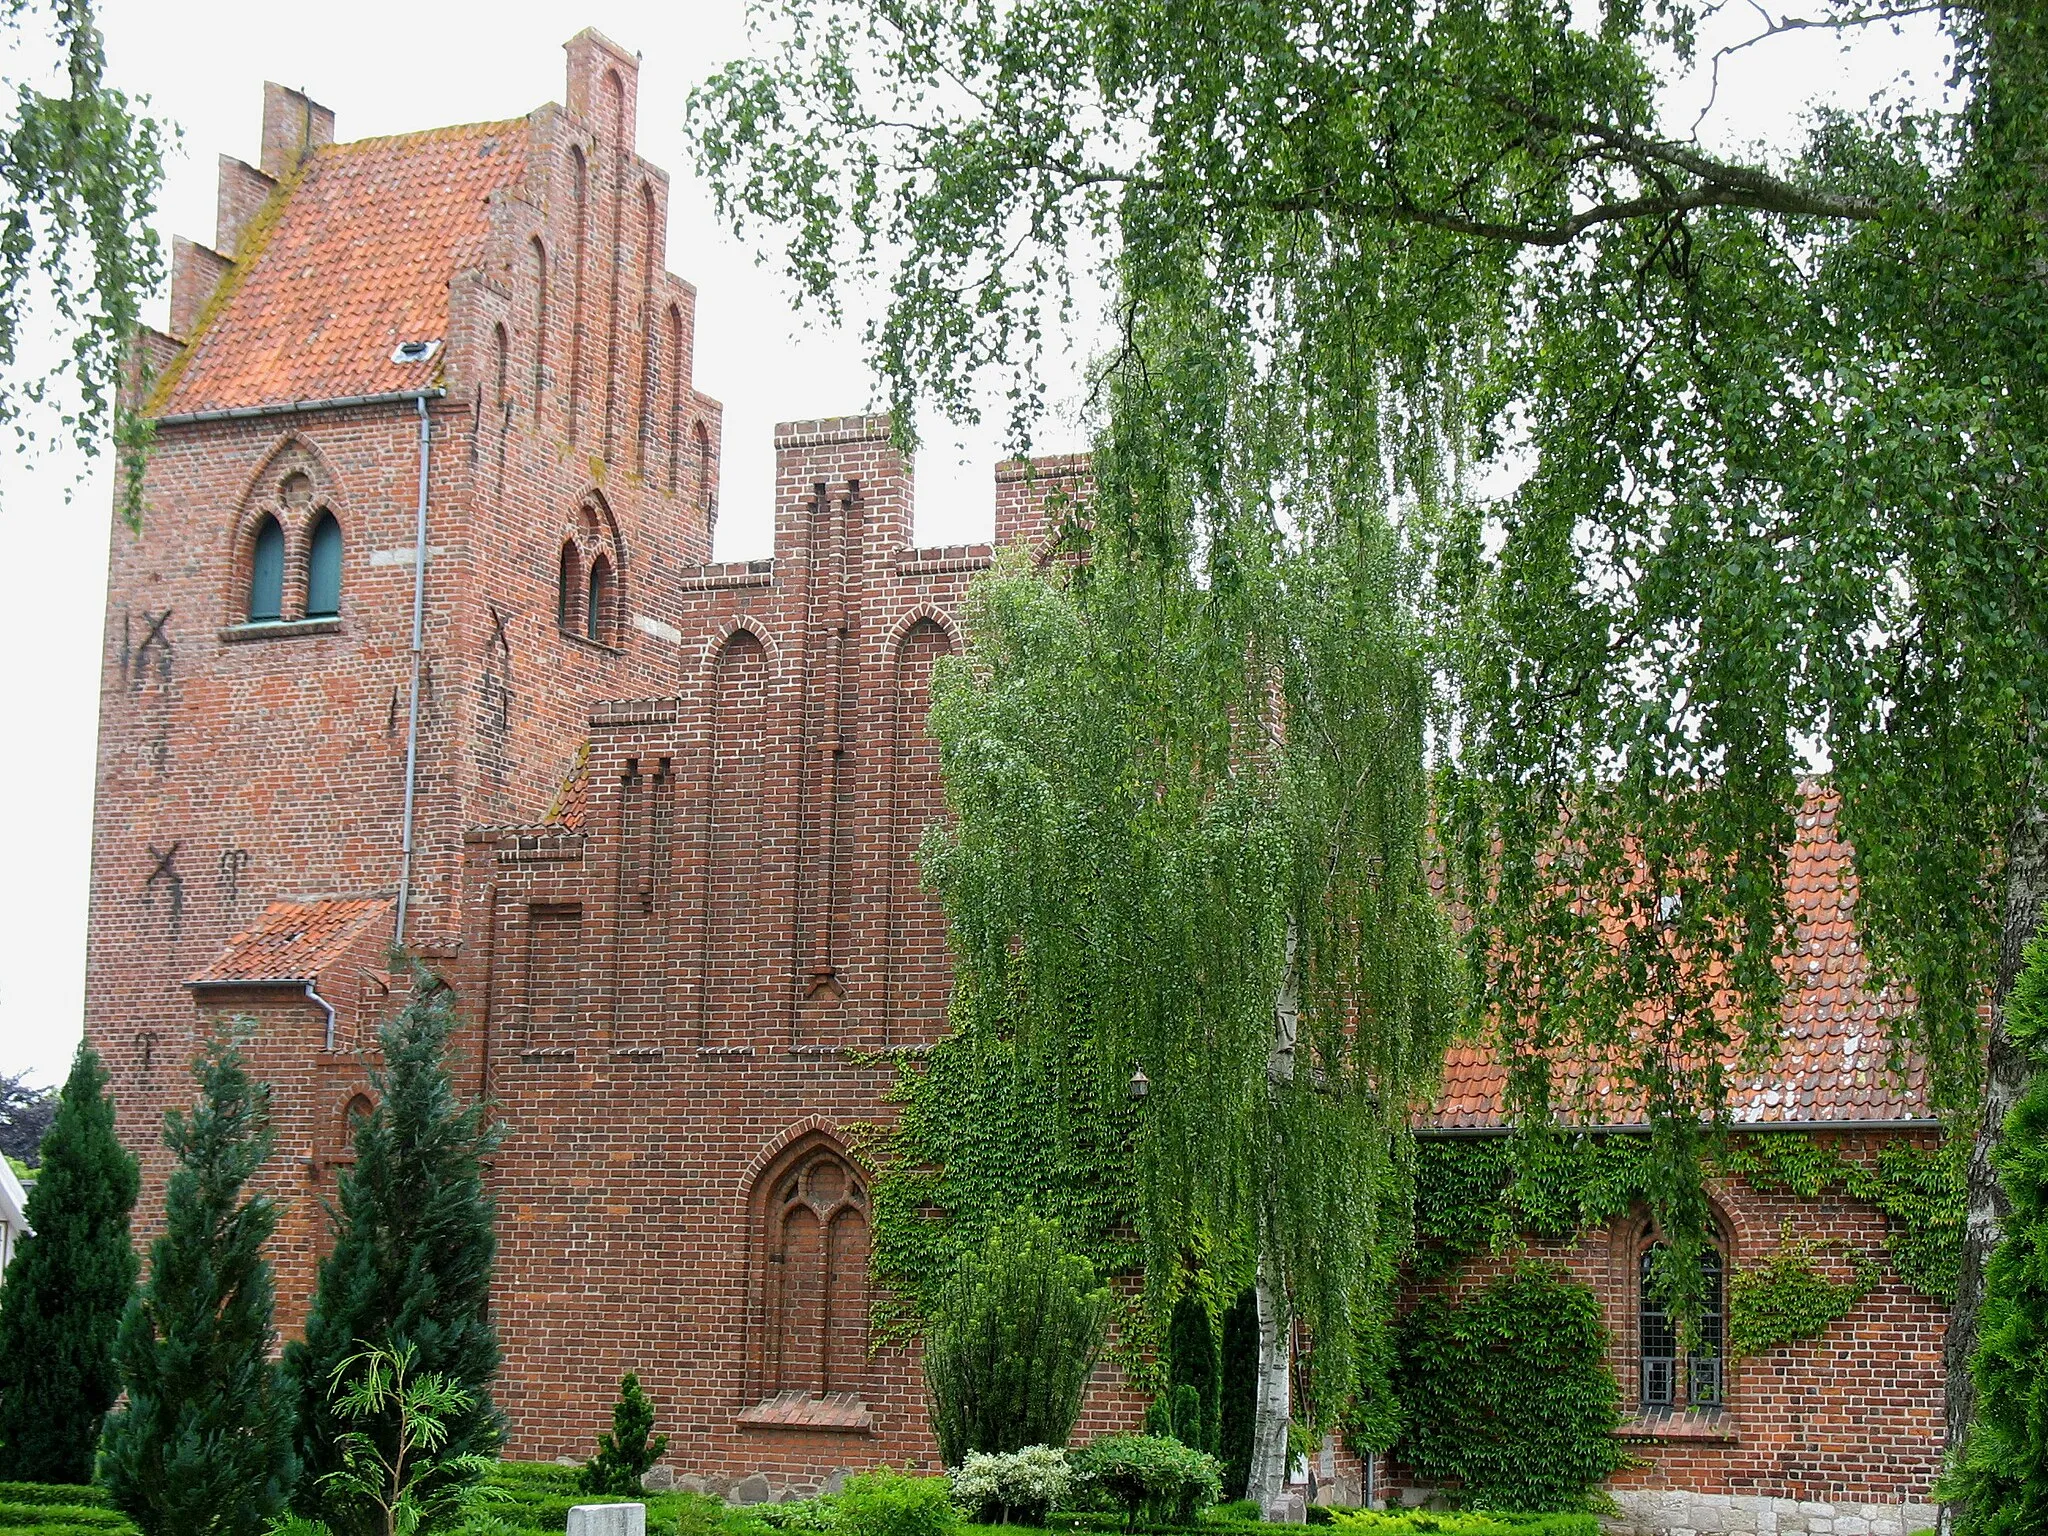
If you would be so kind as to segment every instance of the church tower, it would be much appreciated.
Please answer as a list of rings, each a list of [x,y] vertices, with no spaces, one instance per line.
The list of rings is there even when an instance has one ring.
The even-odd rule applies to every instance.
[[[458,882],[465,827],[542,817],[583,741],[585,700],[673,690],[679,573],[708,559],[716,516],[720,407],[692,382],[695,290],[664,266],[669,178],[634,150],[638,58],[591,30],[569,42],[566,101],[512,120],[337,143],[334,113],[297,91],[266,85],[258,163],[222,157],[214,244],[176,241],[169,331],[144,337],[154,429],[139,531],[114,528],[105,643],[89,953],[89,1033],[113,1071],[124,1133],[161,1179],[156,1130],[192,1047],[195,999],[258,1015],[289,997],[294,1040],[310,1011],[321,1033],[291,1056],[311,1078],[356,1075],[353,1024],[378,1010],[392,940],[447,958],[460,947]]]

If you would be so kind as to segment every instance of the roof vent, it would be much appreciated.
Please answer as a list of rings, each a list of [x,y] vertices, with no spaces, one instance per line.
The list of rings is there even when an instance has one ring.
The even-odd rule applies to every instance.
[[[435,356],[441,345],[440,339],[406,341],[399,344],[391,355],[391,363],[399,365],[409,365],[427,362]]]

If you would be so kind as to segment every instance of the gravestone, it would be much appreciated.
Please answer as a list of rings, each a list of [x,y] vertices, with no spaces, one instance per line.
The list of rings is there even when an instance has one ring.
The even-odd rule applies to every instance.
[[[646,1536],[646,1506],[642,1502],[575,1505],[567,1512],[567,1536]]]

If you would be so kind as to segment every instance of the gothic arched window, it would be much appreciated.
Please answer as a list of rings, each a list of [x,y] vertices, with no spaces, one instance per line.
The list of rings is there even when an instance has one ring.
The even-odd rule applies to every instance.
[[[762,1215],[761,1250],[765,1259],[765,1334],[762,1353],[766,1395],[797,1394],[809,1397],[861,1391],[866,1365],[867,1281],[870,1217],[865,1177],[832,1144],[820,1140],[801,1147],[770,1174]]]
[[[285,541],[283,529],[275,516],[266,515],[258,525],[252,541],[249,596],[247,617],[251,623],[276,621],[282,618]]]
[[[1640,1405],[1643,1410],[1720,1407],[1725,1399],[1723,1375],[1725,1316],[1722,1255],[1714,1246],[1705,1247],[1700,1258],[1703,1302],[1695,1349],[1682,1354],[1679,1325],[1655,1293],[1652,1271],[1663,1244],[1644,1245],[1638,1261],[1639,1297]]]
[[[308,551],[306,616],[310,618],[336,617],[339,613],[342,576],[343,539],[339,523],[331,512],[322,512],[314,524],[309,540]]]
[[[589,640],[602,643],[607,639],[609,628],[609,610],[612,594],[612,578],[610,562],[600,554],[590,565],[585,616],[585,635]]]
[[[578,613],[581,584],[578,552],[574,542],[566,542],[561,550],[558,578],[558,626],[565,631],[572,631]]]

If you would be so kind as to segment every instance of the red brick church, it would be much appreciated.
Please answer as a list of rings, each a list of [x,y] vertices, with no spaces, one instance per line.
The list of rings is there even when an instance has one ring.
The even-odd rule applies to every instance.
[[[892,1072],[863,1053],[932,1041],[944,1030],[949,977],[943,918],[919,886],[912,851],[942,802],[924,719],[931,663],[959,643],[953,612],[991,547],[915,548],[911,470],[875,417],[789,423],[777,429],[773,559],[709,564],[718,503],[720,407],[693,378],[695,289],[666,270],[667,174],[635,153],[637,57],[588,30],[569,42],[566,101],[510,120],[338,143],[332,111],[267,85],[258,164],[223,157],[214,243],[176,242],[169,331],[145,337],[155,434],[139,534],[115,524],[106,627],[89,952],[88,1035],[110,1063],[124,1134],[145,1159],[144,1236],[167,1169],[157,1133],[198,1035],[235,1015],[257,1019],[257,1067],[278,1088],[281,1323],[302,1319],[353,1108],[368,1102],[363,1051],[402,985],[385,968],[395,938],[446,972],[465,1010],[465,1068],[513,1128],[494,1169],[502,1246],[496,1295],[512,1455],[588,1455],[623,1369],[636,1369],[662,1409],[673,1474],[751,1498],[812,1489],[838,1469],[935,1458],[913,1360],[866,1344],[868,1189],[843,1128],[882,1115]],[[1639,1307],[1640,1222],[1562,1254],[1607,1302],[1639,1467],[1615,1486],[1641,1529],[1900,1532],[1919,1526],[1939,1447],[1941,1310],[1891,1277],[1824,1339],[1732,1364],[1709,1404],[1657,1387]],[[1744,1121],[1831,1133],[1850,1156],[1933,1131],[1918,1082],[1886,1079],[1880,1006],[1867,993],[1830,809],[1816,801],[1793,865],[1805,985],[1787,1000],[1785,1056],[1738,1108]],[[1800,1202],[1718,1189],[1720,1259],[1729,1270],[1775,1247],[1786,1222],[1883,1249],[1883,1217],[1846,1199]],[[1032,538],[1047,496],[1086,472],[1079,460],[1001,466],[993,491],[997,542]],[[1499,1079],[1483,1058],[1453,1058],[1436,1134],[1497,1131]],[[1092,1417],[1105,1424],[1137,1413],[1105,1367]],[[1321,1476],[1355,1500],[1360,1468],[1339,1450]]]

